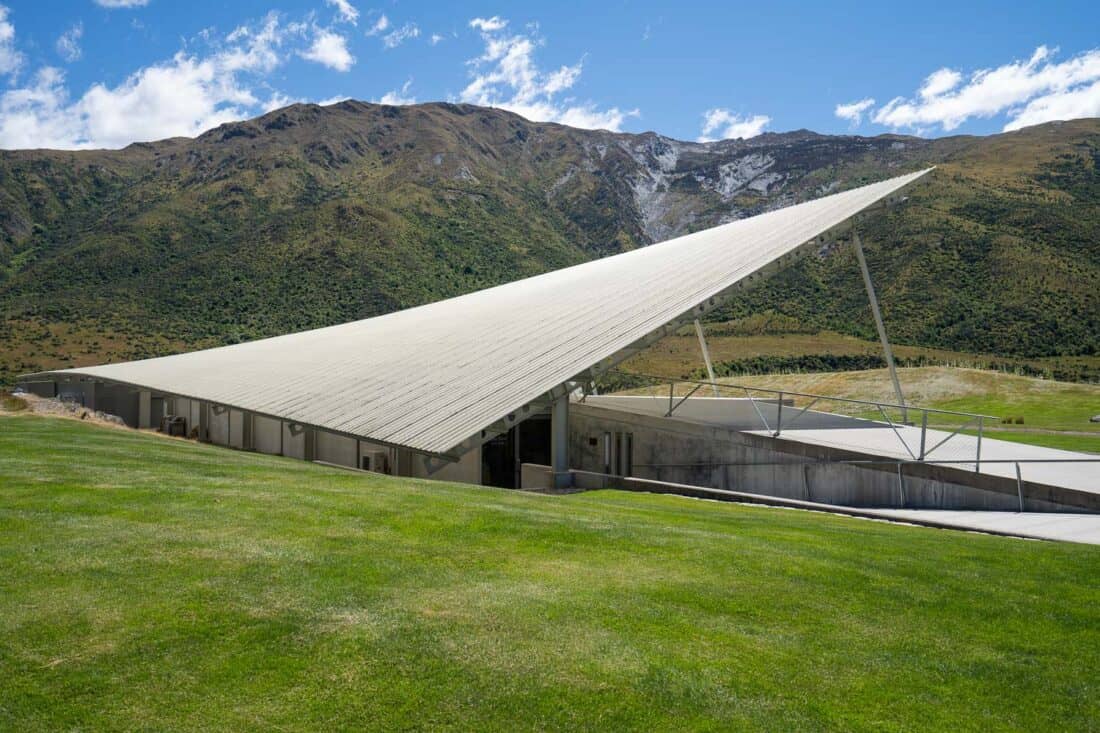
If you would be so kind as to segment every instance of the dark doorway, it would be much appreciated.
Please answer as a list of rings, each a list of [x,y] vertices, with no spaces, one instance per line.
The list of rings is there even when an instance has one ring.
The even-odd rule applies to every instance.
[[[501,435],[485,443],[482,447],[482,485],[506,488],[519,488],[520,468],[522,463],[549,465],[551,458],[551,428],[549,415],[538,415],[528,419]]]

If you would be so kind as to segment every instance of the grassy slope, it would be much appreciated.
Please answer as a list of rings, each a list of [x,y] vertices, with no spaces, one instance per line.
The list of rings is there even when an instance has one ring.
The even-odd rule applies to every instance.
[[[67,421],[11,417],[0,422],[0,728],[23,730],[64,728],[291,729],[372,728],[890,730],[1089,729],[1100,717],[1100,548],[1032,542],[890,525],[816,514],[610,492],[554,497],[364,475]]]

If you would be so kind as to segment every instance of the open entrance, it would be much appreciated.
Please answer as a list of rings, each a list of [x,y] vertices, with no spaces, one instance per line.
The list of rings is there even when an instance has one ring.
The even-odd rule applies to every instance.
[[[526,462],[548,466],[551,462],[551,420],[549,415],[536,415],[518,424],[508,431],[485,443],[482,447],[482,485],[506,488],[518,488],[521,465]]]

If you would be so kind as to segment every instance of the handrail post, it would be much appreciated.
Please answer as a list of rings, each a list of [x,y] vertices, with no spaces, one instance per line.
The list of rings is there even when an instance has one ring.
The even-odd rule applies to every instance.
[[[979,415],[978,422],[978,431],[976,451],[975,470],[975,474],[980,471],[981,450],[983,430],[983,418]]]
[[[1015,467],[1017,482],[1019,509],[1020,513],[1024,513],[1024,503],[1021,471],[1019,462],[1015,462]]]
[[[906,501],[905,494],[905,487],[902,472],[902,461],[898,461],[896,465],[899,493],[899,504],[900,508],[905,508]]]
[[[673,410],[674,390],[674,382],[670,381],[669,384],[669,406],[668,415],[671,415]]]
[[[776,438],[780,435],[782,424],[783,396],[783,392],[780,390],[777,411],[777,423],[774,435]]]
[[[923,461],[925,457],[927,428],[928,414],[926,409],[922,411],[921,433],[920,442],[919,461]]]

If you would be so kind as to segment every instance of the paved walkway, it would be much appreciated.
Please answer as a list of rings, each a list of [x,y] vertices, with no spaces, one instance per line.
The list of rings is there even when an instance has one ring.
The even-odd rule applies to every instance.
[[[897,509],[870,509],[865,511],[885,519],[923,523],[933,523],[938,526],[947,526],[965,530],[980,531],[1015,536],[1100,545],[1100,515],[1065,514],[1055,513],[1023,513],[979,511],[919,510]]]

